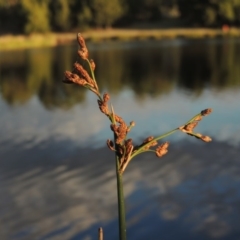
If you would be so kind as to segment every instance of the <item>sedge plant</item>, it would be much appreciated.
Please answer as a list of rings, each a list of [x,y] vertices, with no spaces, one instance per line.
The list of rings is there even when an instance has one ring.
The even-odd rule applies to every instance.
[[[98,106],[100,110],[110,121],[110,128],[113,133],[113,140],[107,140],[107,145],[109,149],[115,152],[116,172],[117,190],[119,230],[119,240],[126,240],[126,223],[125,204],[123,186],[123,175],[128,165],[138,154],[146,152],[154,152],[157,157],[162,157],[168,152],[169,142],[163,142],[159,144],[158,141],[172,134],[177,131],[180,131],[201,140],[205,142],[210,142],[212,138],[193,131],[203,117],[211,113],[212,109],[210,108],[203,110],[188,121],[182,125],[168,132],[158,136],[148,136],[140,145],[133,145],[133,140],[127,137],[129,132],[135,124],[133,120],[128,126],[126,123],[120,116],[115,113],[113,106],[109,104],[110,96],[108,93],[101,94],[94,73],[96,66],[93,60],[89,58],[89,52],[84,39],[80,33],[76,35],[79,46],[77,53],[80,58],[80,60],[74,63],[74,67],[72,71],[65,71],[65,77],[63,81],[65,83],[73,83],[86,88],[94,93],[97,97]],[[99,228],[98,236],[99,240],[103,240],[103,229]]]

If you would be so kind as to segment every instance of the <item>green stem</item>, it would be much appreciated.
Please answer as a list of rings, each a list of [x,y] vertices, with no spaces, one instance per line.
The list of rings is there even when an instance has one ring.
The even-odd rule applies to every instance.
[[[177,129],[174,129],[170,131],[155,138],[147,144],[148,145],[153,142],[156,141],[157,141],[168,136],[172,134],[176,131],[180,129],[179,128],[175,128]],[[142,152],[146,146],[146,145],[143,145],[143,146],[139,148],[132,154],[131,159],[131,161],[133,157],[134,159],[134,157]],[[184,124],[185,125],[193,121],[196,117],[201,115],[201,113],[199,113],[197,114]],[[194,135],[195,137],[195,134],[191,134]]]
[[[179,129],[177,128],[175,129],[170,131],[166,133],[155,138],[147,144],[147,145],[150,144],[152,142],[157,141],[168,136],[172,134]],[[143,146],[139,148],[132,154],[131,159],[143,151],[146,146],[146,145],[144,145]]]
[[[123,187],[123,183],[122,174],[119,173],[119,158],[116,153],[115,158],[116,156],[116,168],[117,186],[118,206],[118,214],[119,232],[119,240],[126,240],[126,222],[125,209],[125,205]]]
[[[97,87],[98,89],[98,87],[95,77],[94,71],[92,69],[91,64],[89,60],[90,59],[86,59],[87,62],[89,66],[92,77]]]
[[[193,117],[187,122],[183,125],[186,125],[194,120],[196,120],[194,119],[198,116],[201,116],[201,113],[196,114],[194,117]]]

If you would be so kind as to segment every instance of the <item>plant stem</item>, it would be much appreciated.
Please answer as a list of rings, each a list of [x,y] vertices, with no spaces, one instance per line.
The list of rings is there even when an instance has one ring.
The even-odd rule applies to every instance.
[[[119,231],[119,240],[126,240],[126,222],[125,209],[125,205],[123,187],[122,175],[119,171],[119,158],[116,153],[115,157],[116,159],[116,168],[117,186],[118,206]]]
[[[147,143],[149,144],[154,141],[156,141],[166,137],[172,134],[179,129],[177,128],[175,129],[174,129],[170,131],[155,138],[149,142]],[[137,155],[142,152],[145,146],[143,146],[141,147],[132,154],[131,159]]]

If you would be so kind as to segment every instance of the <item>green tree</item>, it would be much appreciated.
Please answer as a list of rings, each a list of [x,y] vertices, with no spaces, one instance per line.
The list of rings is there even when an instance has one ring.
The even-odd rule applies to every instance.
[[[208,5],[209,7],[209,0],[178,0],[179,9],[181,13],[181,17],[188,23],[186,24],[195,25],[203,24],[205,20],[206,16],[205,10]],[[208,16],[207,16],[208,18],[210,17]]]
[[[70,26],[71,26],[70,11],[70,5],[72,1],[64,0],[52,0],[50,4],[51,13],[52,19],[52,24],[56,30],[64,31],[69,30]]]
[[[26,21],[24,29],[24,32],[28,34],[36,32],[43,33],[47,32],[51,30],[50,23],[49,4],[49,0],[37,0],[33,1],[31,0],[22,0],[21,3],[22,9],[25,15]]]
[[[235,24],[240,21],[240,0],[178,0],[178,4],[181,14],[182,18],[186,20],[189,24],[208,25],[216,26],[219,25],[221,26],[224,23]]]
[[[209,26],[213,26],[216,23],[217,19],[217,10],[215,8],[211,7],[207,7],[205,10],[204,15],[204,21],[205,25]]]
[[[81,1],[80,5],[77,6],[79,10],[78,11],[76,15],[77,15],[77,26],[83,29],[90,27],[91,23],[92,23],[93,15],[92,11],[89,5],[86,1]]]
[[[133,21],[148,21],[159,20],[161,17],[161,7],[163,4],[163,0],[129,0],[128,3],[128,17]]]
[[[92,9],[93,15],[94,16],[92,20],[93,20],[93,24],[98,27],[111,27],[113,23],[121,17],[122,17],[125,12],[125,8],[123,2],[120,0],[92,0],[90,5]]]
[[[220,17],[224,20],[230,22],[228,23],[233,23],[238,20],[240,19],[240,1],[238,0],[220,0],[215,3],[218,5],[219,13]]]
[[[24,19],[22,14],[20,10],[20,5],[19,1],[12,1],[0,0],[0,33],[21,33],[23,29],[23,21]]]
[[[221,16],[227,20],[230,21],[234,21],[235,17],[234,10],[234,6],[232,2],[231,1],[227,1],[226,0],[222,1],[219,1],[218,5],[219,7],[219,12],[220,16]]]

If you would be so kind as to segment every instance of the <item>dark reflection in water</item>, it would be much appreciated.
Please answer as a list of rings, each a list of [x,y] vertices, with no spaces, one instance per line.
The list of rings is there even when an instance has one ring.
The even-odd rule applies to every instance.
[[[63,77],[64,68],[70,68],[70,63],[74,62],[76,58],[71,47],[65,47],[61,48],[49,48],[20,51],[1,53],[1,93],[3,98],[10,104],[18,104],[24,103],[31,99],[34,95],[38,96],[44,106],[48,108],[58,106],[64,108],[70,107],[79,102],[84,100],[85,92],[81,89],[66,87],[60,82]]]
[[[240,71],[239,67],[240,61],[240,53],[239,42],[225,40],[219,42],[211,41],[207,44],[203,42],[196,43],[186,47],[184,51],[182,51],[180,62],[181,62],[180,69],[180,85],[185,88],[189,88],[190,90],[201,91],[204,87],[209,86],[214,87],[218,89],[224,89],[230,87],[239,87]]]
[[[235,40],[187,41],[174,40],[169,42],[157,42],[127,43],[123,44],[119,43],[108,43],[96,45],[89,44],[92,57],[97,64],[96,74],[100,87],[108,90],[112,93],[119,94],[124,88],[131,88],[137,97],[141,98],[146,95],[157,96],[171,91],[177,85],[189,90],[199,95],[207,85],[219,90],[229,88],[240,87],[240,42]],[[37,95],[46,108],[55,107],[68,108],[79,102],[84,101],[86,96],[85,91],[81,88],[74,87],[61,84],[64,70],[71,70],[73,62],[77,60],[76,51],[76,45],[72,46],[68,45],[54,48],[49,48],[21,51],[5,52],[1,53],[0,63],[1,85],[1,93],[3,98],[10,104],[19,103],[23,103],[29,100],[32,96]]]
[[[240,40],[223,39],[221,40],[184,40],[114,43],[110,42],[90,44],[91,56],[97,64],[96,75],[101,89],[111,93],[111,100],[117,112],[127,121],[135,120],[137,124],[131,133],[135,143],[154,133],[163,133],[181,124],[203,108],[211,107],[215,110],[198,128],[200,132],[211,135],[214,141],[206,145],[179,133],[172,137],[169,154],[161,160],[150,154],[141,155],[129,165],[124,178],[127,212],[128,238],[132,240],[158,239],[173,240],[177,239],[192,240],[240,240],[239,222],[240,210],[240,134],[240,107]],[[96,97],[79,87],[61,84],[64,70],[71,70],[76,57],[76,45],[20,51],[4,52],[0,53],[0,220],[0,239],[6,240],[59,239],[84,240],[97,239],[97,228],[103,226],[105,233],[105,239],[117,239],[117,205],[113,155],[105,146],[106,139],[112,137],[105,117],[100,114],[96,105]]]

